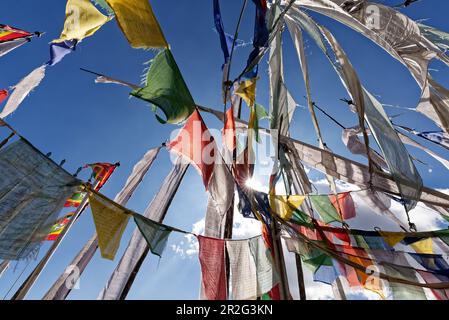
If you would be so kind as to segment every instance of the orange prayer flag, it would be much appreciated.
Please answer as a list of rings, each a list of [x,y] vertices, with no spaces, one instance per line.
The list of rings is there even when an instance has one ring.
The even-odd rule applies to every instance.
[[[208,190],[208,185],[214,169],[216,149],[216,144],[197,109],[196,109],[188,119],[176,138],[167,144],[168,149],[189,160],[193,166],[197,169],[202,177],[206,190]]]

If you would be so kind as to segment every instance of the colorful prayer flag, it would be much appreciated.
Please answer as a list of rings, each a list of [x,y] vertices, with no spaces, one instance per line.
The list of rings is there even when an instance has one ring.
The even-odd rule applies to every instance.
[[[336,195],[329,195],[329,198],[332,204],[343,219],[344,220],[348,220],[355,217],[356,215],[355,205],[350,192],[346,192],[344,193],[340,193]]]
[[[214,169],[216,146],[214,139],[207,128],[201,116],[197,110],[195,110],[175,139],[166,144],[168,149],[189,160],[191,163],[198,171],[202,177],[205,188],[208,190],[208,185]]]
[[[81,41],[85,38],[91,36],[105,24],[109,19],[98,10],[96,8],[89,0],[68,0],[66,7],[66,15],[64,24],[64,28],[59,39],[53,41],[53,43],[59,43],[68,40],[76,40]]]
[[[256,90],[256,85],[258,78],[254,78],[240,82],[240,83],[238,87],[235,91],[235,93],[243,99],[249,107],[253,106],[255,102]]]
[[[61,42],[55,43],[51,43],[50,46],[50,60],[47,64],[51,66],[53,66],[58,63],[68,54],[72,52],[76,49],[77,40],[67,40]]]
[[[236,147],[236,130],[234,114],[234,109],[232,105],[227,111],[226,114],[226,119],[223,130],[223,140],[224,144],[227,148],[229,151],[233,151]]]
[[[130,44],[134,48],[142,48],[146,49],[155,48],[168,48],[169,46],[166,40],[159,24],[154,14],[151,6],[148,0],[106,0],[106,1],[115,13],[118,24]]]
[[[393,247],[398,243],[402,241],[405,237],[405,234],[402,232],[391,232],[379,231],[379,233],[383,238],[388,245],[392,247]]]
[[[305,199],[305,196],[296,195],[286,196],[273,195],[269,195],[271,210],[274,212],[287,222],[292,218],[293,213],[301,206]]]
[[[79,207],[79,206],[83,200],[86,195],[84,192],[76,192],[67,200],[64,206],[65,207]]]
[[[172,229],[164,225],[155,222],[141,215],[136,214],[133,216],[135,222],[146,241],[152,253],[160,257],[161,257],[164,250],[167,244],[168,239]]]
[[[52,226],[46,239],[48,241],[55,241],[59,236],[62,232],[68,223],[69,223],[75,212],[71,212],[61,218]]]
[[[92,176],[92,177],[97,183],[97,185],[95,189],[97,191],[106,183],[109,178],[113,173],[117,167],[117,164],[103,163],[92,163],[94,164],[89,164],[84,167],[91,167],[92,171],[93,171]]]
[[[156,118],[162,123],[178,124],[184,121],[192,114],[196,107],[195,103],[184,80],[173,56],[169,49],[165,49],[158,54],[152,61],[147,74],[145,87],[132,91],[131,95],[151,103],[162,110],[166,120],[162,119],[158,114]]]
[[[314,208],[318,213],[326,224],[337,221],[342,221],[342,219],[331,202],[329,196],[325,195],[319,195],[315,196],[311,196],[310,198]]]
[[[206,300],[227,300],[227,282],[225,262],[225,240],[221,239],[205,238],[207,237],[198,236],[199,248],[199,257],[202,275],[201,292],[201,299]]]
[[[14,28],[10,26],[2,24],[0,24],[0,43],[14,40],[31,36],[32,34],[26,31]]]
[[[129,220],[129,216],[119,205],[115,204],[110,200],[93,193],[89,195],[89,201],[98,238],[98,245],[100,249],[102,258],[113,260],[119,247],[121,238]]]
[[[8,96],[8,91],[6,90],[0,90],[0,105]]]

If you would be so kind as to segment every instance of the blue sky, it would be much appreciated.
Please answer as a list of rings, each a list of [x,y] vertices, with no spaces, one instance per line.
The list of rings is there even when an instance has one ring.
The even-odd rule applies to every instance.
[[[64,166],[70,173],[83,164],[94,162],[121,162],[121,166],[103,189],[104,194],[113,198],[123,185],[133,166],[149,148],[157,146],[167,139],[176,126],[159,124],[146,103],[128,96],[129,90],[119,86],[94,84],[94,77],[80,71],[80,67],[86,68],[131,82],[139,83],[146,62],[154,56],[154,51],[132,50],[114,20],[104,26],[93,36],[80,43],[76,51],[56,66],[48,68],[44,81],[21,105],[19,109],[6,120],[45,154],[51,150],[54,161],[68,160]],[[217,35],[213,29],[212,0],[182,0],[172,1],[152,0],[152,5],[195,101],[199,104],[222,110],[221,97],[221,67],[223,59]],[[421,91],[406,68],[368,40],[350,29],[319,15],[312,15],[331,30],[347,53],[365,86],[383,103],[415,108]],[[0,12],[0,22],[30,31],[46,31],[45,35],[0,58],[0,89],[12,86],[31,71],[49,60],[49,42],[59,37],[64,21],[65,1],[48,1],[15,0],[8,3],[7,9]],[[174,235],[161,261],[153,255],[147,258],[129,295],[132,299],[197,299],[199,290],[200,272],[196,256],[182,255],[171,249],[171,245],[182,248],[188,245],[184,236]],[[348,96],[330,65],[311,41],[307,40],[307,52],[310,63],[313,99],[346,126],[356,125],[356,118],[339,99]],[[200,178],[194,169],[190,169],[167,215],[166,223],[189,231],[204,216],[207,198]],[[29,298],[39,299],[94,232],[94,225],[88,209],[71,231],[30,293]],[[72,292],[70,299],[95,299],[109,277],[128,241],[135,224],[130,222],[115,262],[103,260],[97,254],[81,278],[81,288]],[[127,206],[137,212],[143,212],[171,167],[167,150],[162,150],[155,164]],[[425,0],[402,11],[414,19],[429,19],[426,23],[443,30],[449,30],[447,19],[449,3],[439,0]],[[284,60],[286,84],[298,104],[304,105],[304,88],[297,58],[288,33],[284,33]],[[448,172],[444,167],[419,150],[409,149],[413,155],[430,165],[416,164],[427,186],[443,189],[447,188]],[[308,111],[298,108],[292,123],[292,136],[310,143],[317,144]],[[342,144],[339,128],[318,114],[325,141],[335,152],[363,162],[363,158],[351,156]],[[233,33],[242,0],[221,1],[226,32]],[[397,122],[421,130],[437,129],[431,121],[418,113],[410,112],[397,118]],[[0,295],[2,299],[28,263],[21,262],[14,265],[0,281]],[[267,61],[263,60],[259,68],[261,77],[257,92],[257,101],[268,109]],[[239,38],[245,41],[251,41],[254,21],[254,6],[250,2],[244,17]],[[232,70],[234,75],[241,72],[251,48],[238,48]],[[435,62],[430,66],[436,70],[431,75],[448,88],[449,80],[444,65]],[[207,126],[220,129],[220,124],[209,115],[204,115]],[[32,261],[18,282],[20,284],[36,262]],[[403,110],[385,108],[390,115],[396,115]],[[429,146],[447,158],[447,151]],[[381,1],[390,5],[401,1]],[[47,244],[42,247],[40,256],[45,252]]]

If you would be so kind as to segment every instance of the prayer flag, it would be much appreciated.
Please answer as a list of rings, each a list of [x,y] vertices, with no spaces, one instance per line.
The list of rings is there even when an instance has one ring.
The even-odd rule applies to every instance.
[[[172,232],[172,228],[166,226],[155,222],[141,215],[136,214],[133,216],[135,222],[143,236],[147,242],[150,249],[152,253],[160,257],[161,257],[164,250],[167,244],[168,239],[171,232]]]
[[[340,193],[336,195],[329,195],[329,198],[332,204],[343,219],[344,220],[348,220],[352,218],[355,218],[356,214],[355,206],[350,192],[346,192],[344,193]]]
[[[6,90],[0,90],[0,105],[8,96],[8,91]]]
[[[196,109],[189,118],[183,128],[175,139],[166,144],[168,149],[189,160],[191,163],[198,171],[202,177],[205,188],[208,190],[208,185],[214,169],[216,144],[213,137],[207,128],[201,116]]]
[[[129,216],[119,205],[115,204],[110,200],[92,192],[89,196],[89,200],[98,238],[98,245],[100,249],[102,258],[113,260],[119,247],[121,238],[129,220]]]
[[[126,37],[128,41],[133,48],[142,48],[146,49],[155,48],[168,48],[169,46],[164,36],[160,26],[154,14],[151,6],[148,0],[106,0],[106,1],[115,13],[118,25]]]
[[[47,64],[51,66],[53,66],[58,63],[68,54],[72,52],[76,49],[77,40],[66,40],[64,41],[50,44],[50,60]]]
[[[109,19],[98,10],[96,8],[89,0],[68,0],[66,7],[66,15],[64,24],[64,28],[59,39],[53,41],[53,43],[59,43],[68,40],[75,40],[80,41],[87,37],[91,36],[105,24]]]
[[[243,99],[249,107],[253,106],[255,102],[256,90],[256,85],[258,78],[251,78],[253,79],[246,80],[241,82],[235,91],[235,93]]]
[[[304,201],[305,200],[305,196],[296,195],[286,196],[273,195],[269,195],[270,205],[273,212],[274,212],[287,222],[291,219],[294,212],[297,211]]]
[[[10,26],[2,24],[0,24],[0,43],[14,40],[31,36],[32,34],[26,31],[14,28]]]
[[[173,56],[169,49],[165,49],[158,54],[151,62],[146,78],[146,83],[144,88],[137,89],[132,91],[131,95],[151,103],[155,106],[161,109],[166,119],[165,121],[158,115],[155,117],[162,123],[178,124],[184,121],[192,114],[196,107],[195,103],[184,80]]]
[[[405,237],[405,234],[402,232],[391,232],[379,231],[379,233],[383,238],[388,245],[392,247],[393,247],[398,243],[402,241]]]
[[[74,212],[70,212],[55,223],[50,230],[48,235],[46,239],[48,241],[55,241],[59,236],[70,221],[74,214]]]
[[[76,192],[67,200],[64,206],[65,207],[79,207],[79,206],[83,200],[86,194],[83,192]]]
[[[315,196],[310,196],[310,199],[314,208],[318,213],[326,224],[337,221],[342,221],[342,219],[331,202],[329,196],[325,195],[319,195]]]
[[[232,105],[227,111],[226,114],[226,119],[223,130],[223,138],[224,144],[229,151],[233,151],[236,147],[236,130],[234,114],[234,109]]]
[[[103,163],[92,163],[94,164],[89,164],[84,167],[89,167],[92,169],[93,173],[92,172],[92,177],[97,183],[96,189],[95,190],[97,191],[106,183],[109,178],[113,173],[117,167],[117,164]]]
[[[225,240],[221,239],[205,238],[207,237],[198,236],[199,246],[199,259],[201,267],[202,276],[201,293],[201,299],[206,300],[226,300],[227,296],[227,284],[225,262]]]

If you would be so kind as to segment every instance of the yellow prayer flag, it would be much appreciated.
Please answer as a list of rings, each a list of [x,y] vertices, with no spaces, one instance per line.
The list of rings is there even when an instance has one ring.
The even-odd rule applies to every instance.
[[[109,20],[109,18],[101,13],[89,0],[67,0],[64,28],[59,39],[52,41],[55,42],[60,42],[68,40],[76,40],[80,41],[85,38],[91,36]]]
[[[388,245],[392,247],[394,247],[394,246],[405,238],[405,234],[401,232],[391,232],[379,231],[379,233],[383,238]]]
[[[129,215],[124,212],[124,210],[105,199],[93,193],[89,194],[89,200],[98,238],[98,242],[102,257],[106,259],[113,260],[119,247],[121,238],[129,220]]]
[[[273,195],[269,195],[270,205],[271,209],[278,215],[283,219],[287,221],[291,219],[294,211],[300,207],[304,200],[306,196],[297,195],[285,196]]]
[[[417,253],[424,254],[433,254],[433,243],[432,238],[428,238],[411,244],[411,246]]]
[[[169,48],[168,44],[164,36],[160,26],[154,14],[151,6],[148,0],[106,0],[115,13],[119,26],[130,44],[134,48],[142,48],[146,49],[153,48]]]
[[[258,79],[259,78],[252,78],[252,79],[241,82],[238,87],[235,91],[235,94],[239,96],[245,101],[248,106],[253,106],[255,102],[256,90],[256,83]]]

